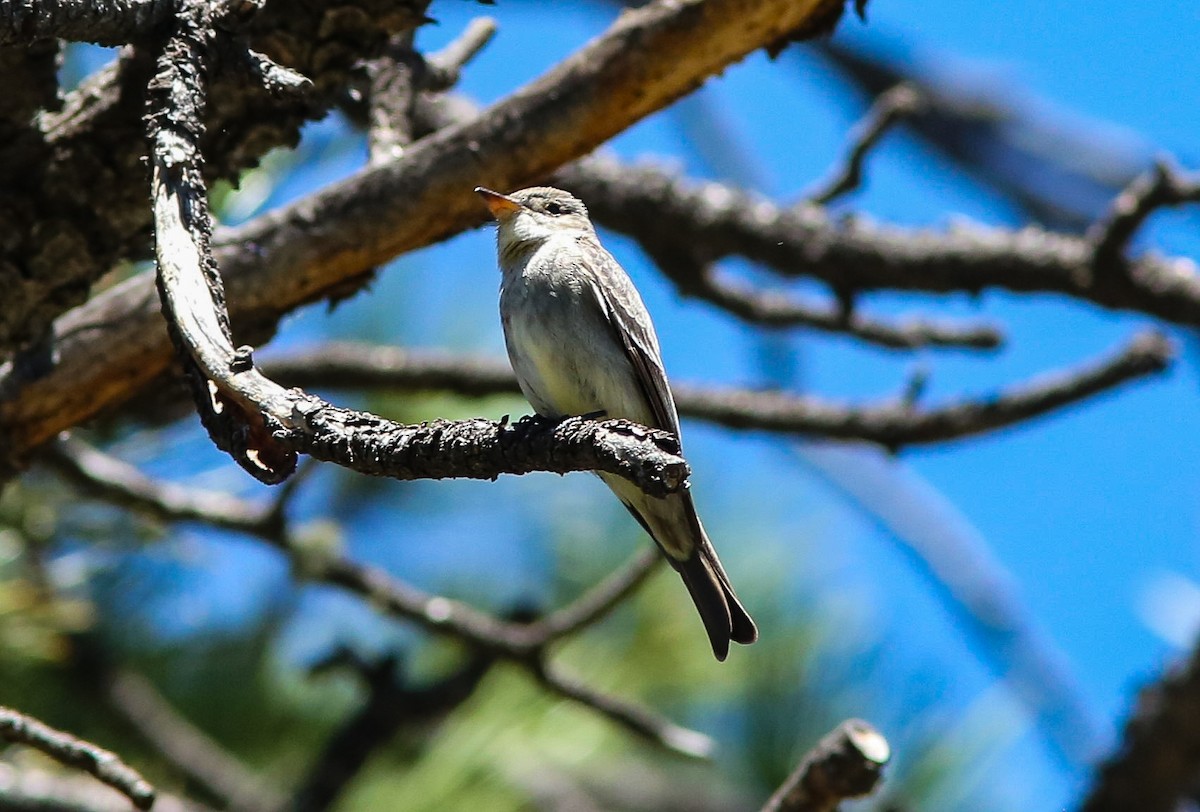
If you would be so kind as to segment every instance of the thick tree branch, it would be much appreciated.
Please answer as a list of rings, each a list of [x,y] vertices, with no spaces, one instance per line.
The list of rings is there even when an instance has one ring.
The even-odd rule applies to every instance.
[[[114,754],[95,745],[51,728],[37,720],[11,709],[0,706],[0,737],[6,741],[31,746],[67,765],[83,770],[127,796],[138,809],[150,809],[155,799],[155,790],[139,773]]]
[[[685,384],[671,385],[680,414],[731,428],[774,431],[838,439],[874,442],[890,449],[954,440],[1018,424],[1166,368],[1173,352],[1167,339],[1155,332],[1139,334],[1116,353],[1082,368],[1063,372],[979,398],[967,398],[939,407],[920,407],[905,401],[858,407],[836,405],[811,396],[751,390],[724,390]],[[309,387],[358,388],[386,387],[401,390],[443,389],[473,396],[518,392],[515,381],[506,363],[345,343],[279,358],[266,365],[272,374],[289,383]]]
[[[842,800],[861,797],[873,791],[890,756],[890,748],[885,738],[868,723],[855,719],[844,722],[824,738],[805,756],[792,774],[762,808],[762,812],[835,812]]]

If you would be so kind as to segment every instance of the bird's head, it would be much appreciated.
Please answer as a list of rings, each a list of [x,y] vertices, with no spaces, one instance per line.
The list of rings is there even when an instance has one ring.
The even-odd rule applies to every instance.
[[[532,187],[506,195],[478,186],[475,191],[481,195],[498,224],[498,241],[501,255],[520,249],[535,248],[552,237],[563,234],[594,234],[585,204],[569,193],[552,187]]]

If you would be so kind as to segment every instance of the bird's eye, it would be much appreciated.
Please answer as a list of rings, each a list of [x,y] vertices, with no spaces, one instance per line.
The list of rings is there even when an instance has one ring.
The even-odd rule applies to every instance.
[[[547,213],[554,215],[558,215],[562,213],[563,209],[559,203],[555,202],[550,202],[545,206]]]

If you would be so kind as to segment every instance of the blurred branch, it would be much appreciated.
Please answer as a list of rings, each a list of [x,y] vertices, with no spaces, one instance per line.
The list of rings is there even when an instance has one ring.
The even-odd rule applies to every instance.
[[[944,406],[920,408],[905,401],[858,407],[835,405],[810,396],[750,390],[723,390],[684,384],[671,385],[680,414],[732,428],[802,434],[831,439],[870,441],[894,450],[910,445],[943,442],[1015,425],[1164,369],[1173,354],[1169,341],[1158,332],[1138,334],[1119,351],[1087,366],[1049,376],[976,399],[964,399]],[[512,373],[503,362],[343,343],[319,349],[278,358],[266,364],[272,374],[293,385],[317,387],[384,387],[400,390],[440,388],[472,396],[517,392]]]
[[[461,34],[439,51],[425,57],[427,75],[423,85],[423,89],[436,92],[444,92],[458,84],[462,69],[482,51],[495,35],[498,28],[497,21],[490,17],[478,17],[471,20]]]
[[[156,791],[137,771],[123,762],[117,755],[95,745],[52,728],[33,718],[0,705],[0,739],[32,747],[69,766],[84,770],[102,782],[126,795],[138,809],[147,810],[154,804]]]
[[[28,767],[16,768],[7,764],[0,764],[0,808],[7,812],[129,812],[130,804],[127,798],[100,786],[89,778],[81,776]],[[165,793],[157,793],[153,808],[155,812],[216,812],[211,808],[187,799]]]
[[[566,606],[530,623],[532,634],[543,636],[548,641],[571,635],[597,622],[638,589],[659,567],[665,560],[656,547],[649,547],[633,555],[631,559],[601,582]]]
[[[400,729],[432,724],[469,699],[495,661],[493,654],[478,651],[458,670],[428,686],[412,687],[402,682],[397,673],[400,660],[392,654],[372,663],[363,661],[351,652],[343,650],[318,668],[326,670],[333,665],[350,665],[368,687],[367,700],[330,736],[316,762],[306,770],[302,785],[286,808],[290,812],[322,812],[331,807],[377,749],[387,744]],[[283,811],[280,806],[259,808]]]
[[[497,29],[496,21],[486,16],[472,20],[458,37],[439,52],[426,57],[416,51],[413,45],[415,33],[410,30],[394,36],[383,55],[367,63],[366,70],[369,85],[364,91],[367,103],[366,118],[370,164],[380,164],[400,157],[404,149],[415,137],[414,107],[420,94],[424,92],[444,92],[458,83],[462,70],[491,40]]]
[[[1184,178],[1166,160],[1159,160],[1152,171],[1138,178],[1116,197],[1107,214],[1088,231],[1087,238],[1092,242],[1097,268],[1122,267],[1120,259],[1135,233],[1156,209],[1190,203],[1200,202],[1200,178]]]
[[[610,159],[593,158],[562,171],[557,177],[586,201],[594,220],[644,243],[685,244],[711,262],[726,256],[741,256],[790,277],[811,277],[825,282],[842,297],[873,290],[904,290],[934,293],[977,293],[991,288],[1028,293],[1058,293],[1108,308],[1136,311],[1178,324],[1200,325],[1200,276],[1193,261],[1150,254],[1119,259],[1117,272],[1097,273],[1093,245],[1088,239],[1028,227],[1015,231],[961,222],[945,233],[888,227],[853,218],[837,221],[822,208],[804,204],[787,208],[724,184],[687,180],[653,166],[628,166]]]
[[[132,466],[110,457],[104,464],[97,464],[97,456],[107,456],[76,441],[58,443],[46,455],[51,464],[84,492],[124,508],[139,511],[162,521],[201,521],[255,536],[283,551],[292,560],[299,575],[349,591],[386,614],[417,623],[428,631],[456,638],[483,654],[511,661],[527,670],[552,692],[586,706],[657,745],[692,757],[708,755],[713,745],[702,734],[679,727],[645,709],[576,684],[548,670],[549,646],[568,635],[577,633],[593,623],[641,582],[646,566],[641,556],[595,589],[540,621],[516,623],[498,619],[456,600],[429,594],[396,579],[381,570],[354,562],[331,550],[308,548],[291,529],[280,506],[262,508],[229,495],[195,491],[183,497],[181,487],[151,480]],[[218,517],[222,504],[230,508],[226,516]]]
[[[795,770],[762,808],[762,812],[835,812],[842,800],[861,797],[872,792],[881,777],[882,770],[890,758],[890,748],[885,738],[869,724],[861,720],[853,719],[844,722],[820,741],[802,760]]]
[[[923,102],[920,92],[911,84],[901,83],[877,97],[863,120],[857,124],[851,134],[851,143],[841,167],[827,179],[818,184],[804,196],[808,201],[821,205],[826,205],[843,195],[860,187],[863,177],[863,169],[867,155],[896,123],[920,110]]]
[[[1109,122],[1082,122],[1079,114],[1055,109],[1052,102],[1031,98],[987,65],[967,62],[960,55],[942,52],[927,53],[923,59],[910,61],[894,56],[905,47],[876,48],[865,43],[830,38],[808,49],[824,58],[870,102],[901,82],[918,89],[924,104],[905,119],[905,128],[955,167],[1011,200],[1030,218],[1056,231],[1083,232],[1099,215],[1108,201],[1145,169],[1150,157],[1147,147],[1115,136]],[[797,57],[791,65],[808,71],[810,65]]]
[[[177,770],[232,812],[262,812],[281,808],[282,799],[239,761],[179,713],[147,678],[130,671],[117,669],[103,675],[105,697],[109,705],[127,722],[165,759]],[[95,679],[101,676],[92,672],[90,678]],[[87,661],[94,664],[94,657]]]
[[[1002,337],[998,328],[984,324],[965,325],[914,318],[895,324],[866,317],[853,308],[851,298],[845,297],[837,306],[823,308],[802,302],[783,294],[761,289],[726,278],[689,243],[675,236],[660,234],[652,241],[647,235],[635,236],[640,246],[682,294],[706,301],[751,324],[773,327],[806,327],[827,332],[845,334],[872,344],[893,349],[915,349],[929,346],[980,349],[992,349],[1001,345]],[[568,167],[558,174],[564,185],[571,186],[574,169]]]
[[[1196,791],[1196,779],[1200,772],[1200,646],[1196,646],[1184,662],[1172,668],[1158,681],[1143,688],[1125,724],[1122,741],[1117,751],[1098,767],[1090,790],[1080,806],[1081,812],[1124,812],[1135,809],[1139,812],[1175,812],[1183,801]]]
[[[716,747],[715,742],[705,734],[677,725],[665,718],[642,707],[603,693],[556,671],[549,663],[542,659],[535,663],[533,671],[539,683],[557,695],[565,697],[596,711],[646,739],[678,754],[694,758],[703,759],[711,757]]]
[[[413,139],[412,108],[416,94],[420,92],[422,59],[413,47],[414,32],[410,30],[397,35],[391,40],[384,54],[367,64],[366,71],[369,79],[367,132],[370,164],[377,164],[398,158],[403,154],[404,149]]]

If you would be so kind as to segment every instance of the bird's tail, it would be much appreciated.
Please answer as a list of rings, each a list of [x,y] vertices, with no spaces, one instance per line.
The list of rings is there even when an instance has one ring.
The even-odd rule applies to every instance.
[[[753,643],[759,636],[755,624],[738,599],[720,562],[706,536],[702,536],[702,542],[696,545],[691,556],[683,562],[667,557],[680,574],[705,626],[714,654],[719,661],[724,661],[728,654],[730,641],[745,644]]]

